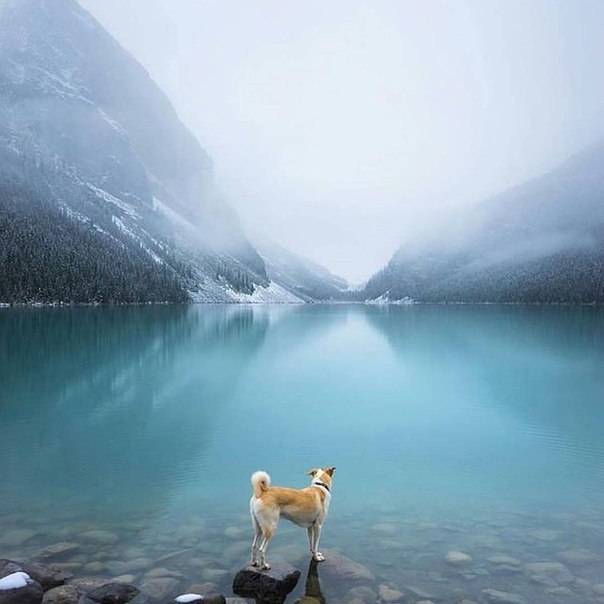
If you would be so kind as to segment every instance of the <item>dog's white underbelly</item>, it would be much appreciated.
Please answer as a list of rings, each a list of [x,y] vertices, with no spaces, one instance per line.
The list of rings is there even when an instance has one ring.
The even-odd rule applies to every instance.
[[[284,518],[290,521],[299,526],[307,528],[314,524],[318,518],[316,514],[311,515],[298,512],[296,513],[286,509],[282,509],[280,515]]]

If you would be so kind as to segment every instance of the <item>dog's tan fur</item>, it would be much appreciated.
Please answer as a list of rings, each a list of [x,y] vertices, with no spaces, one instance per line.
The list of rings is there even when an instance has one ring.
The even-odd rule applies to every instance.
[[[312,477],[311,485],[302,489],[296,489],[281,487],[270,487],[270,476],[264,471],[255,472],[251,478],[254,493],[249,504],[255,533],[252,546],[251,563],[264,569],[270,569],[265,557],[269,541],[275,534],[280,517],[283,517],[300,526],[307,528],[310,550],[314,560],[321,561],[325,559],[318,549],[321,528],[327,514],[331,495],[332,479],[335,468],[316,468],[307,473]]]

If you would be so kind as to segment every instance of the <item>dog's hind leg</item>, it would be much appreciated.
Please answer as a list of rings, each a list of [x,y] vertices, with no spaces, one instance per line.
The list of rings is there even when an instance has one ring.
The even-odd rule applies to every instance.
[[[258,546],[262,532],[260,525],[255,517],[252,512],[252,519],[254,531],[254,536],[251,551],[251,566],[259,566],[258,557]]]
[[[266,527],[262,527],[262,534],[263,538],[258,551],[259,553],[260,567],[265,570],[269,570],[271,568],[269,563],[266,560],[266,551],[270,540],[273,536],[277,526],[268,526]]]

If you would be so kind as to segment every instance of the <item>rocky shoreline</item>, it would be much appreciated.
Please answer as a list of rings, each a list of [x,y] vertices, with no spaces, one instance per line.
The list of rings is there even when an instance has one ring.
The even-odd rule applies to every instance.
[[[604,604],[604,519],[600,513],[543,513],[518,510],[480,517],[471,514],[433,519],[397,511],[381,513],[380,521],[369,525],[361,518],[342,514],[329,519],[329,541],[338,543],[340,550],[324,549],[328,559],[316,567],[312,576],[302,533],[284,525],[268,557],[277,568],[289,561],[304,575],[307,569],[306,593],[310,584],[313,595],[304,594],[302,580],[288,598],[308,604],[547,604]],[[123,604],[123,589],[129,589],[135,604],[167,604],[183,593],[210,600],[224,597],[226,604],[244,604],[234,593],[252,597],[245,590],[233,589],[233,581],[248,559],[250,535],[247,516],[206,523],[198,517],[182,517],[151,528],[135,521],[98,527],[66,525],[47,533],[30,527],[2,531],[0,535],[0,555],[5,557],[0,577],[23,571],[42,586],[42,596],[34,600],[6,600],[7,593],[0,593],[0,604]],[[100,602],[94,591],[102,588],[111,593],[115,601]]]

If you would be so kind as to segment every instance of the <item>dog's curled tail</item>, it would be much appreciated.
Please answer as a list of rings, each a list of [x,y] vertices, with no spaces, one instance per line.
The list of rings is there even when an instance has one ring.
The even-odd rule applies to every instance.
[[[257,471],[252,474],[251,478],[251,482],[253,487],[253,493],[256,498],[260,497],[264,491],[266,491],[270,485],[271,481],[270,477],[268,473],[264,471]]]

